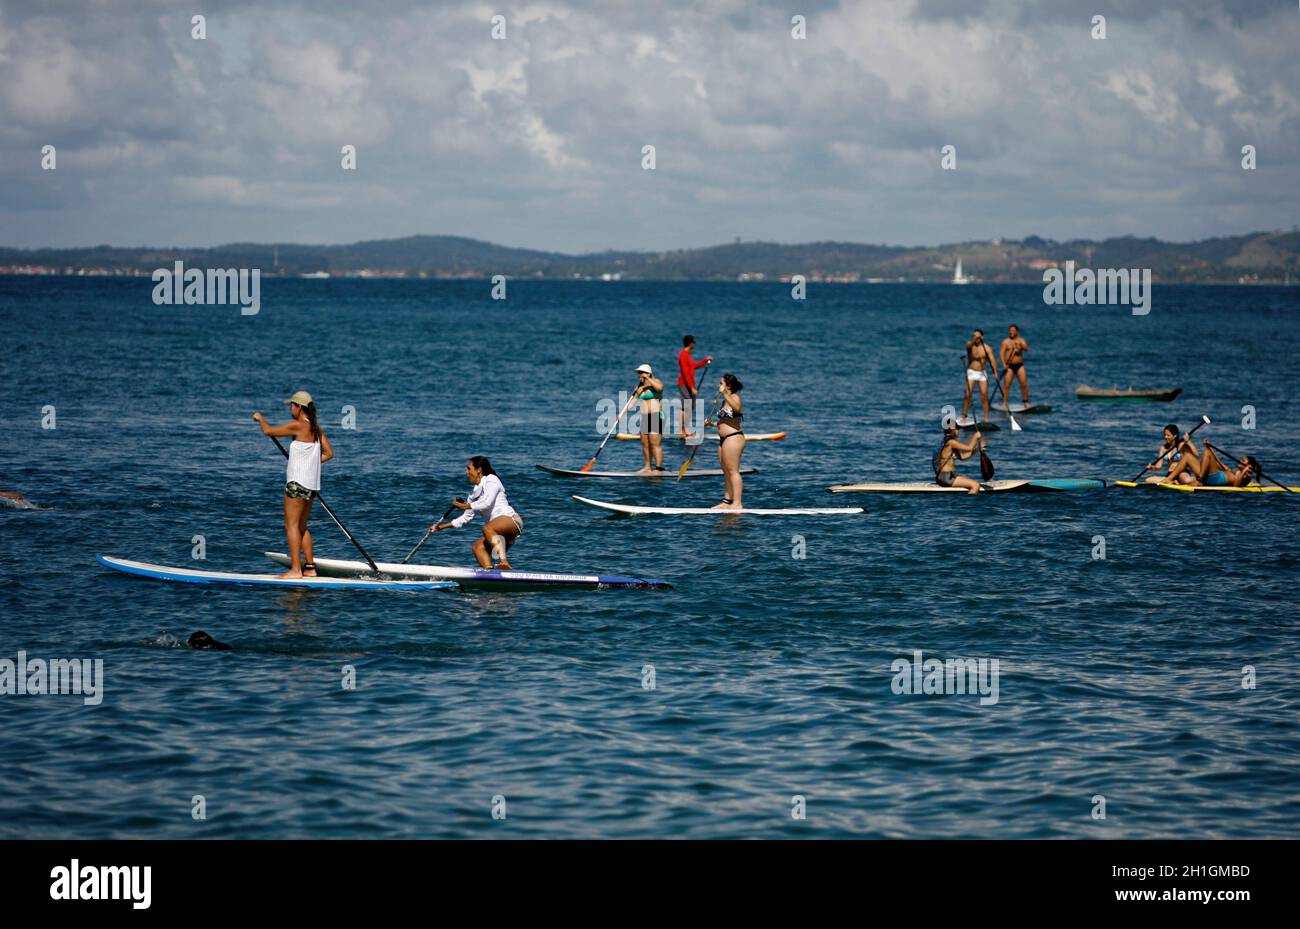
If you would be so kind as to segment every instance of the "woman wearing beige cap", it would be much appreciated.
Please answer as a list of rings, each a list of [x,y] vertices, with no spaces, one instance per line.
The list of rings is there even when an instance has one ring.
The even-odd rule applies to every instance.
[[[663,403],[664,383],[655,377],[650,364],[642,364],[636,369],[639,379],[635,392],[640,402],[640,437],[643,454],[643,467],[639,473],[651,473],[664,470],[663,463],[662,438],[664,423]]]
[[[315,494],[320,488],[320,464],[333,458],[332,446],[319,427],[316,407],[310,393],[300,390],[284,402],[289,404],[291,420],[281,425],[271,426],[260,412],[255,412],[252,418],[258,422],[263,435],[292,438],[288,454],[284,500],[284,520],[291,568],[279,576],[289,578],[316,576],[311,536],[307,526]]]

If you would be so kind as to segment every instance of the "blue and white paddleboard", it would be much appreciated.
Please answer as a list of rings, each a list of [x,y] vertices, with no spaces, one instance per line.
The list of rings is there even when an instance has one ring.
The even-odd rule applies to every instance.
[[[397,578],[440,579],[454,581],[465,589],[522,590],[632,588],[655,589],[670,589],[672,585],[663,580],[632,577],[575,574],[520,570],[490,570],[462,567],[377,562],[381,573]],[[335,577],[354,577],[369,573],[369,567],[365,562],[317,557],[314,564],[320,574]],[[288,566],[289,560],[285,553],[266,552],[267,557],[277,564]]]
[[[266,586],[419,590],[453,588],[458,586],[454,581],[410,580],[387,580],[329,577],[283,578],[269,574],[254,574],[210,571],[159,565],[100,555],[96,558],[101,565],[123,573],[156,580],[202,584],[224,584]]]
[[[1021,493],[1074,491],[1100,489],[1106,486],[1105,480],[1079,479],[1068,479],[1018,480],[981,481],[983,492],[998,492]],[[933,482],[865,482],[851,484],[835,485],[828,488],[831,493],[945,493],[968,494],[967,489],[962,487],[946,487]]]

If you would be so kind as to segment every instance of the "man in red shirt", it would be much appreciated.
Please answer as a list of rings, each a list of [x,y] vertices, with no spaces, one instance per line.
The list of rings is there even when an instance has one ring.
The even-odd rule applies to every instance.
[[[693,335],[684,335],[682,342],[683,346],[678,356],[679,376],[677,384],[682,401],[681,433],[684,438],[691,436],[690,425],[693,413],[694,402],[698,396],[696,381],[696,370],[712,363],[713,356],[708,356],[701,361],[695,361],[690,353],[696,341]]]

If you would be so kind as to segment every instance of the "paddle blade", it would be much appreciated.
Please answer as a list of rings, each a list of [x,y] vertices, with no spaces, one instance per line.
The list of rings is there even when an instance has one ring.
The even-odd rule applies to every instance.
[[[980,469],[982,477],[985,481],[993,480],[995,469],[992,462],[985,452],[981,449],[980,456]]]
[[[680,468],[677,475],[677,480],[680,481],[684,476],[693,461],[689,458]]]
[[[1014,416],[1010,416],[1010,420],[1013,431],[1023,431],[1022,428],[1015,418]]]
[[[594,457],[586,463],[580,470],[583,472],[587,472],[591,470],[594,466],[597,460]]]

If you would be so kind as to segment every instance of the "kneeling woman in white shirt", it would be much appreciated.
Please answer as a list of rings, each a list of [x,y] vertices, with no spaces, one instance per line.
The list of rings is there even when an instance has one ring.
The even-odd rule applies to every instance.
[[[471,522],[476,514],[484,520],[482,535],[471,547],[481,568],[491,569],[495,560],[500,569],[512,569],[505,554],[523,532],[523,520],[509,504],[503,485],[485,456],[475,456],[467,461],[466,475],[470,483],[475,486],[466,502],[454,501],[453,506],[466,512],[449,523],[438,523],[430,528],[434,532],[453,527],[459,528]]]

